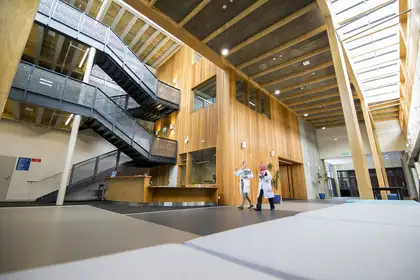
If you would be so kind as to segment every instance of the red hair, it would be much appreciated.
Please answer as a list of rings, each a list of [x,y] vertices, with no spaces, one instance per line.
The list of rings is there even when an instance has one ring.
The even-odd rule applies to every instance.
[[[262,163],[260,165],[260,170],[262,171],[266,171],[267,169],[266,165]]]

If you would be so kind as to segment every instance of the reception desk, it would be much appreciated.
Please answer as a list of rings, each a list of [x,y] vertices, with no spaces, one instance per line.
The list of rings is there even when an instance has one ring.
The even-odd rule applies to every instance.
[[[158,204],[171,202],[176,204],[181,203],[201,203],[205,205],[218,205],[218,188],[214,185],[207,185],[200,187],[195,187],[191,186],[183,187],[153,186],[149,186],[151,176],[119,176],[121,177],[107,178],[107,190],[104,198],[109,201],[148,203],[156,203]]]

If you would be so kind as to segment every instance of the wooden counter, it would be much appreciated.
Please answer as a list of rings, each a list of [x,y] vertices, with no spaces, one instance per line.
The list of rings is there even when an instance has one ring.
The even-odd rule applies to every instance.
[[[172,187],[160,186],[156,187],[152,186],[153,187],[148,187],[147,198],[147,202],[198,202],[213,203],[218,204],[218,188],[213,186],[209,187]]]
[[[106,179],[107,189],[105,195],[105,199],[111,201],[136,202],[146,202],[147,188],[149,184],[151,176],[121,176],[119,177],[110,177]]]
[[[134,202],[144,203],[165,202],[196,202],[213,203],[218,204],[218,188],[214,185],[205,185],[202,187],[195,187],[191,186],[183,187],[153,186],[149,186],[151,176],[121,176],[112,178],[110,177],[106,179],[107,189],[105,196],[105,199],[111,201]]]

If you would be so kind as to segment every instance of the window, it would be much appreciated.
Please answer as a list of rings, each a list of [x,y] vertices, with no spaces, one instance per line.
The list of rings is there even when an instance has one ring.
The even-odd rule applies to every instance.
[[[255,88],[251,86],[250,85],[249,94],[249,107],[255,111],[257,111],[257,106],[256,108],[257,100],[256,102],[257,96],[257,92]]]
[[[192,170],[191,175],[191,184],[216,184],[216,148],[211,148],[213,149],[209,149],[198,151],[191,153]]]
[[[246,83],[243,79],[236,75],[236,100],[241,103],[244,104],[245,104],[246,88]]]
[[[270,100],[269,96],[268,96],[264,94],[260,94],[259,97],[260,107],[260,113],[264,115],[269,118],[271,117],[270,114]]]
[[[199,53],[195,52],[194,51],[193,59],[193,63],[191,64],[194,64],[198,62],[202,57]]]
[[[216,75],[198,86],[194,89],[193,88],[194,96],[194,112],[210,106],[216,103]]]

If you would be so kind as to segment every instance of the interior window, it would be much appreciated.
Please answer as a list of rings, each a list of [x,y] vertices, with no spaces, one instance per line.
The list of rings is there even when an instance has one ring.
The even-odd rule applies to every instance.
[[[193,88],[194,96],[194,112],[210,106],[216,103],[216,75],[198,86],[194,89]]]

